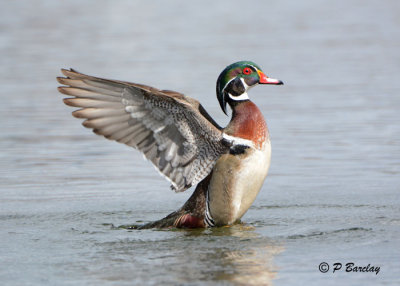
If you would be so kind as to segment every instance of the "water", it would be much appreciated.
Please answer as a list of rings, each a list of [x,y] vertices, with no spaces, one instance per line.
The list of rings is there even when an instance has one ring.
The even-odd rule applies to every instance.
[[[398,77],[400,70],[400,28],[398,1],[352,1],[316,1],[245,1],[207,1],[190,5],[183,1],[154,1],[145,4],[141,1],[67,1],[11,1],[2,3],[0,22],[0,75],[2,103],[0,107],[0,180],[0,280],[2,285],[324,285],[399,285],[400,227],[400,124],[400,103]],[[59,69],[72,67],[89,74],[137,82],[180,91],[198,99],[221,125],[227,122],[215,99],[215,81],[221,70],[230,63],[243,59],[256,61],[268,75],[285,81],[285,86],[258,86],[249,95],[262,110],[268,122],[272,136],[273,158],[269,176],[255,203],[244,217],[242,225],[208,230],[152,230],[128,231],[115,226],[158,219],[181,206],[191,193],[172,194],[167,184],[138,153],[125,146],[95,136],[70,115],[72,109],[62,104],[55,77],[60,75]],[[343,265],[351,261],[357,266],[380,266],[380,273],[348,273]],[[327,262],[331,268],[327,274],[317,270],[321,262]],[[335,261],[343,264],[342,270],[333,273],[332,268]]]

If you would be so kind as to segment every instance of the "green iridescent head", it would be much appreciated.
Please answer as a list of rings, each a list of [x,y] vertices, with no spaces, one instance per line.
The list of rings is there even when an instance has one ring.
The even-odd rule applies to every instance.
[[[227,114],[226,109],[226,104],[235,101],[249,100],[247,93],[248,89],[258,84],[284,84],[279,80],[270,78],[266,76],[258,65],[250,61],[239,61],[228,66],[224,69],[218,78],[216,87],[217,97],[221,107],[225,114]]]

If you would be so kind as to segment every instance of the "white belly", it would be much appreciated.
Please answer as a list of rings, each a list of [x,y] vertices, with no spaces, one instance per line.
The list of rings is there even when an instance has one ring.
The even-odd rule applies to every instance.
[[[209,204],[210,214],[216,225],[224,225],[233,223],[242,217],[254,201],[262,186],[267,175],[270,164],[271,150],[270,141],[266,142],[261,150],[251,148],[247,149],[245,153],[241,155],[237,155],[225,154],[218,160],[214,168],[209,189]]]

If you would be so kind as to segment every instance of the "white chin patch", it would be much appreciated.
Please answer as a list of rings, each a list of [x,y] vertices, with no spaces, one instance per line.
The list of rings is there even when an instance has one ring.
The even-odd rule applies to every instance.
[[[238,96],[233,96],[233,95],[229,93],[229,97],[233,100],[235,101],[248,100],[249,98],[248,94],[246,93],[248,92],[245,92],[240,95]]]
[[[241,81],[245,89],[245,92],[238,96],[234,96],[231,94],[229,94],[229,96],[231,99],[236,101],[247,100],[249,99],[247,92],[247,91],[249,88],[249,87],[246,83],[243,78],[240,78]]]

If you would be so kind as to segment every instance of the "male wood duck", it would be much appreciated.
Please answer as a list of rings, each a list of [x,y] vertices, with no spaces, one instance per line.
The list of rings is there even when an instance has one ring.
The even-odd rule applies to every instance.
[[[267,175],[270,164],[271,147],[267,125],[258,107],[250,101],[247,93],[250,88],[258,84],[284,84],[279,80],[267,77],[256,63],[248,61],[241,61],[232,64],[225,68],[218,78],[216,89],[218,101],[224,113],[227,114],[227,103],[232,110],[232,117],[226,128],[221,128],[208,114],[198,101],[180,93],[168,90],[161,90],[141,84],[99,78],[82,74],[72,69],[61,71],[67,77],[58,77],[58,82],[64,85],[58,88],[60,92],[72,97],[64,98],[64,103],[70,106],[82,108],[73,112],[74,117],[87,119],[82,123],[85,127],[93,129],[94,133],[138,149],[171,184],[171,188],[179,193],[197,184],[195,191],[183,206],[163,219],[140,226],[140,228],[162,228],[167,227],[190,228],[200,228],[229,225],[239,221],[254,201]]]

